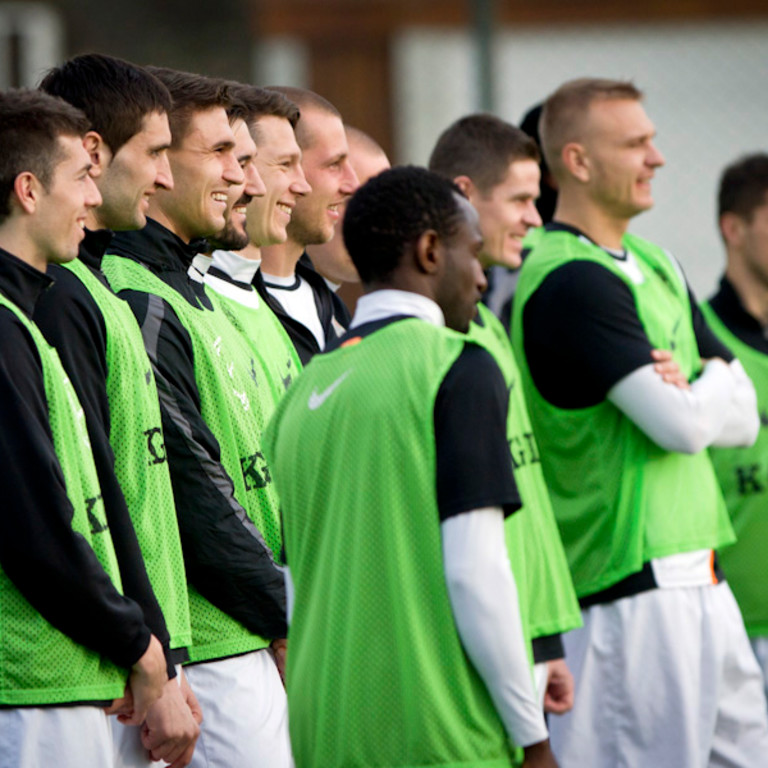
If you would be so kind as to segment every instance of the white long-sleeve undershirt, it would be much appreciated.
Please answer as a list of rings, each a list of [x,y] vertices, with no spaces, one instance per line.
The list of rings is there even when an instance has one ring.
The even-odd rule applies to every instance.
[[[711,445],[726,446],[748,446],[755,441],[760,426],[754,388],[738,359],[729,363],[717,359],[707,362],[702,375],[686,390],[665,382],[651,364],[639,368],[619,381],[608,393],[608,399],[639,427],[655,443],[665,450],[691,454],[696,453]]]
[[[459,635],[466,652],[488,689],[497,711],[510,737],[517,745],[525,747],[548,739],[548,733],[536,694],[522,630],[517,591],[505,544],[504,517],[500,507],[475,510],[448,518],[441,525],[442,544],[445,575],[449,597]]]

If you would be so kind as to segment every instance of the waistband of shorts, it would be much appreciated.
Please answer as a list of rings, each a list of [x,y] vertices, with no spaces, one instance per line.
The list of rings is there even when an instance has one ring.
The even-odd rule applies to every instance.
[[[579,604],[582,610],[598,604],[606,603],[636,595],[659,587],[653,572],[651,562],[647,561],[643,565],[641,570],[630,575],[603,590],[579,598]],[[718,584],[726,578],[720,567],[715,553],[713,569]]]

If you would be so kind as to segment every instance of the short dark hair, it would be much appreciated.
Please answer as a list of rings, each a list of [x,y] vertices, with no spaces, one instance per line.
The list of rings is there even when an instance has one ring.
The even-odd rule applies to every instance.
[[[458,198],[464,197],[458,187],[451,181],[423,168],[412,166],[402,166],[385,171],[370,180],[357,190],[347,204],[343,225],[344,242],[363,283],[368,284],[386,281],[396,269],[407,247],[415,242],[426,230],[434,229],[440,238],[449,239],[457,233],[462,214]]]
[[[61,159],[62,151],[58,139],[62,136],[82,137],[89,130],[89,121],[82,112],[63,100],[39,91],[25,90],[0,91],[0,222],[4,221],[11,213],[10,200],[16,178],[22,173],[31,172],[48,191],[57,164]]]
[[[300,113],[298,106],[281,94],[276,91],[252,85],[231,81],[227,83],[231,95],[243,105],[246,111],[245,118],[249,125],[261,117],[268,116],[275,116],[287,119],[294,128],[298,121]]]
[[[147,70],[165,85],[172,97],[172,106],[169,112],[169,120],[172,136],[172,148],[177,148],[187,135],[191,120],[194,114],[220,107],[228,112],[232,106],[233,100],[226,80],[162,67],[148,66]]]
[[[171,98],[165,85],[141,67],[120,59],[100,54],[86,54],[74,58],[48,71],[39,87],[47,93],[61,98],[83,111],[90,121],[90,128],[99,133],[114,155],[129,139],[142,130],[144,118],[151,113],[168,113],[171,108]]]
[[[766,204],[766,193],[768,193],[768,154],[762,153],[756,153],[743,157],[726,167],[721,176],[718,195],[718,217],[727,212],[734,213],[750,222],[756,208]]]
[[[543,103],[537,103],[528,110],[521,120],[520,129],[535,141],[540,153],[539,165],[541,174],[540,183],[540,196],[536,202],[536,206],[544,224],[549,223],[553,219],[557,201],[558,192],[551,172],[541,149],[541,140],[539,127],[541,115],[543,110]]]
[[[463,175],[469,177],[483,195],[503,181],[511,163],[520,160],[532,160],[538,163],[540,158],[536,143],[520,129],[491,114],[472,114],[457,120],[441,134],[431,154],[428,165],[429,169],[450,180]]]
[[[277,92],[295,104],[300,111],[314,109],[342,119],[340,112],[333,104],[322,96],[310,90],[301,88],[285,86],[267,86],[268,90]],[[299,120],[295,127],[297,142],[302,150],[308,148],[311,143],[311,138],[303,128],[302,120]]]
[[[230,94],[241,106],[242,112],[241,116],[247,124],[252,137],[256,144],[260,143],[261,136],[258,124],[259,119],[266,116],[273,116],[287,120],[293,129],[295,129],[300,117],[299,107],[287,98],[276,91],[232,81],[228,83]]]

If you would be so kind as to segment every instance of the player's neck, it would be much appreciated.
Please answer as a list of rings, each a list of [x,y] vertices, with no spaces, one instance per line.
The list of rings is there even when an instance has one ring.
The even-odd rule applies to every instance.
[[[35,241],[24,227],[28,222],[13,221],[9,218],[0,229],[0,247],[28,265],[41,272],[45,272],[47,268],[47,262],[45,256],[35,245]]]
[[[744,309],[764,327],[768,326],[768,285],[762,275],[755,274],[742,259],[729,257],[728,264],[726,270],[726,276],[736,292]]]
[[[154,206],[150,201],[150,206],[147,212],[147,216],[151,218],[177,236],[187,244],[195,237],[177,223],[172,217],[166,214],[165,210],[158,206]]]
[[[276,277],[290,277],[294,275],[296,266],[303,252],[303,246],[289,240],[284,243],[261,248],[261,266],[262,272]]]
[[[581,200],[574,196],[569,199],[562,194],[558,201],[553,220],[575,227],[599,245],[611,249],[622,249],[622,239],[630,222],[626,219],[619,219],[587,200]]]
[[[250,243],[238,252],[240,256],[251,261],[262,261],[262,249],[258,246]]]

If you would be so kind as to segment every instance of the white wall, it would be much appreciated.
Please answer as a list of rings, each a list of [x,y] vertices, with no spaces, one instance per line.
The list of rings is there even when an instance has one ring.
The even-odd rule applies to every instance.
[[[496,80],[495,113],[516,124],[528,109],[567,79],[583,76],[628,77],[647,93],[646,107],[658,130],[657,144],[666,157],[668,166],[658,171],[655,183],[656,208],[637,219],[632,230],[669,248],[681,261],[695,290],[702,298],[711,292],[722,269],[722,254],[714,219],[717,180],[722,167],[743,153],[768,149],[768,23],[687,24],[525,28],[519,32],[505,28],[498,34],[494,53]],[[410,28],[399,35],[393,47],[397,153],[399,162],[425,163],[438,134],[454,119],[477,109],[473,47],[469,34]]]

